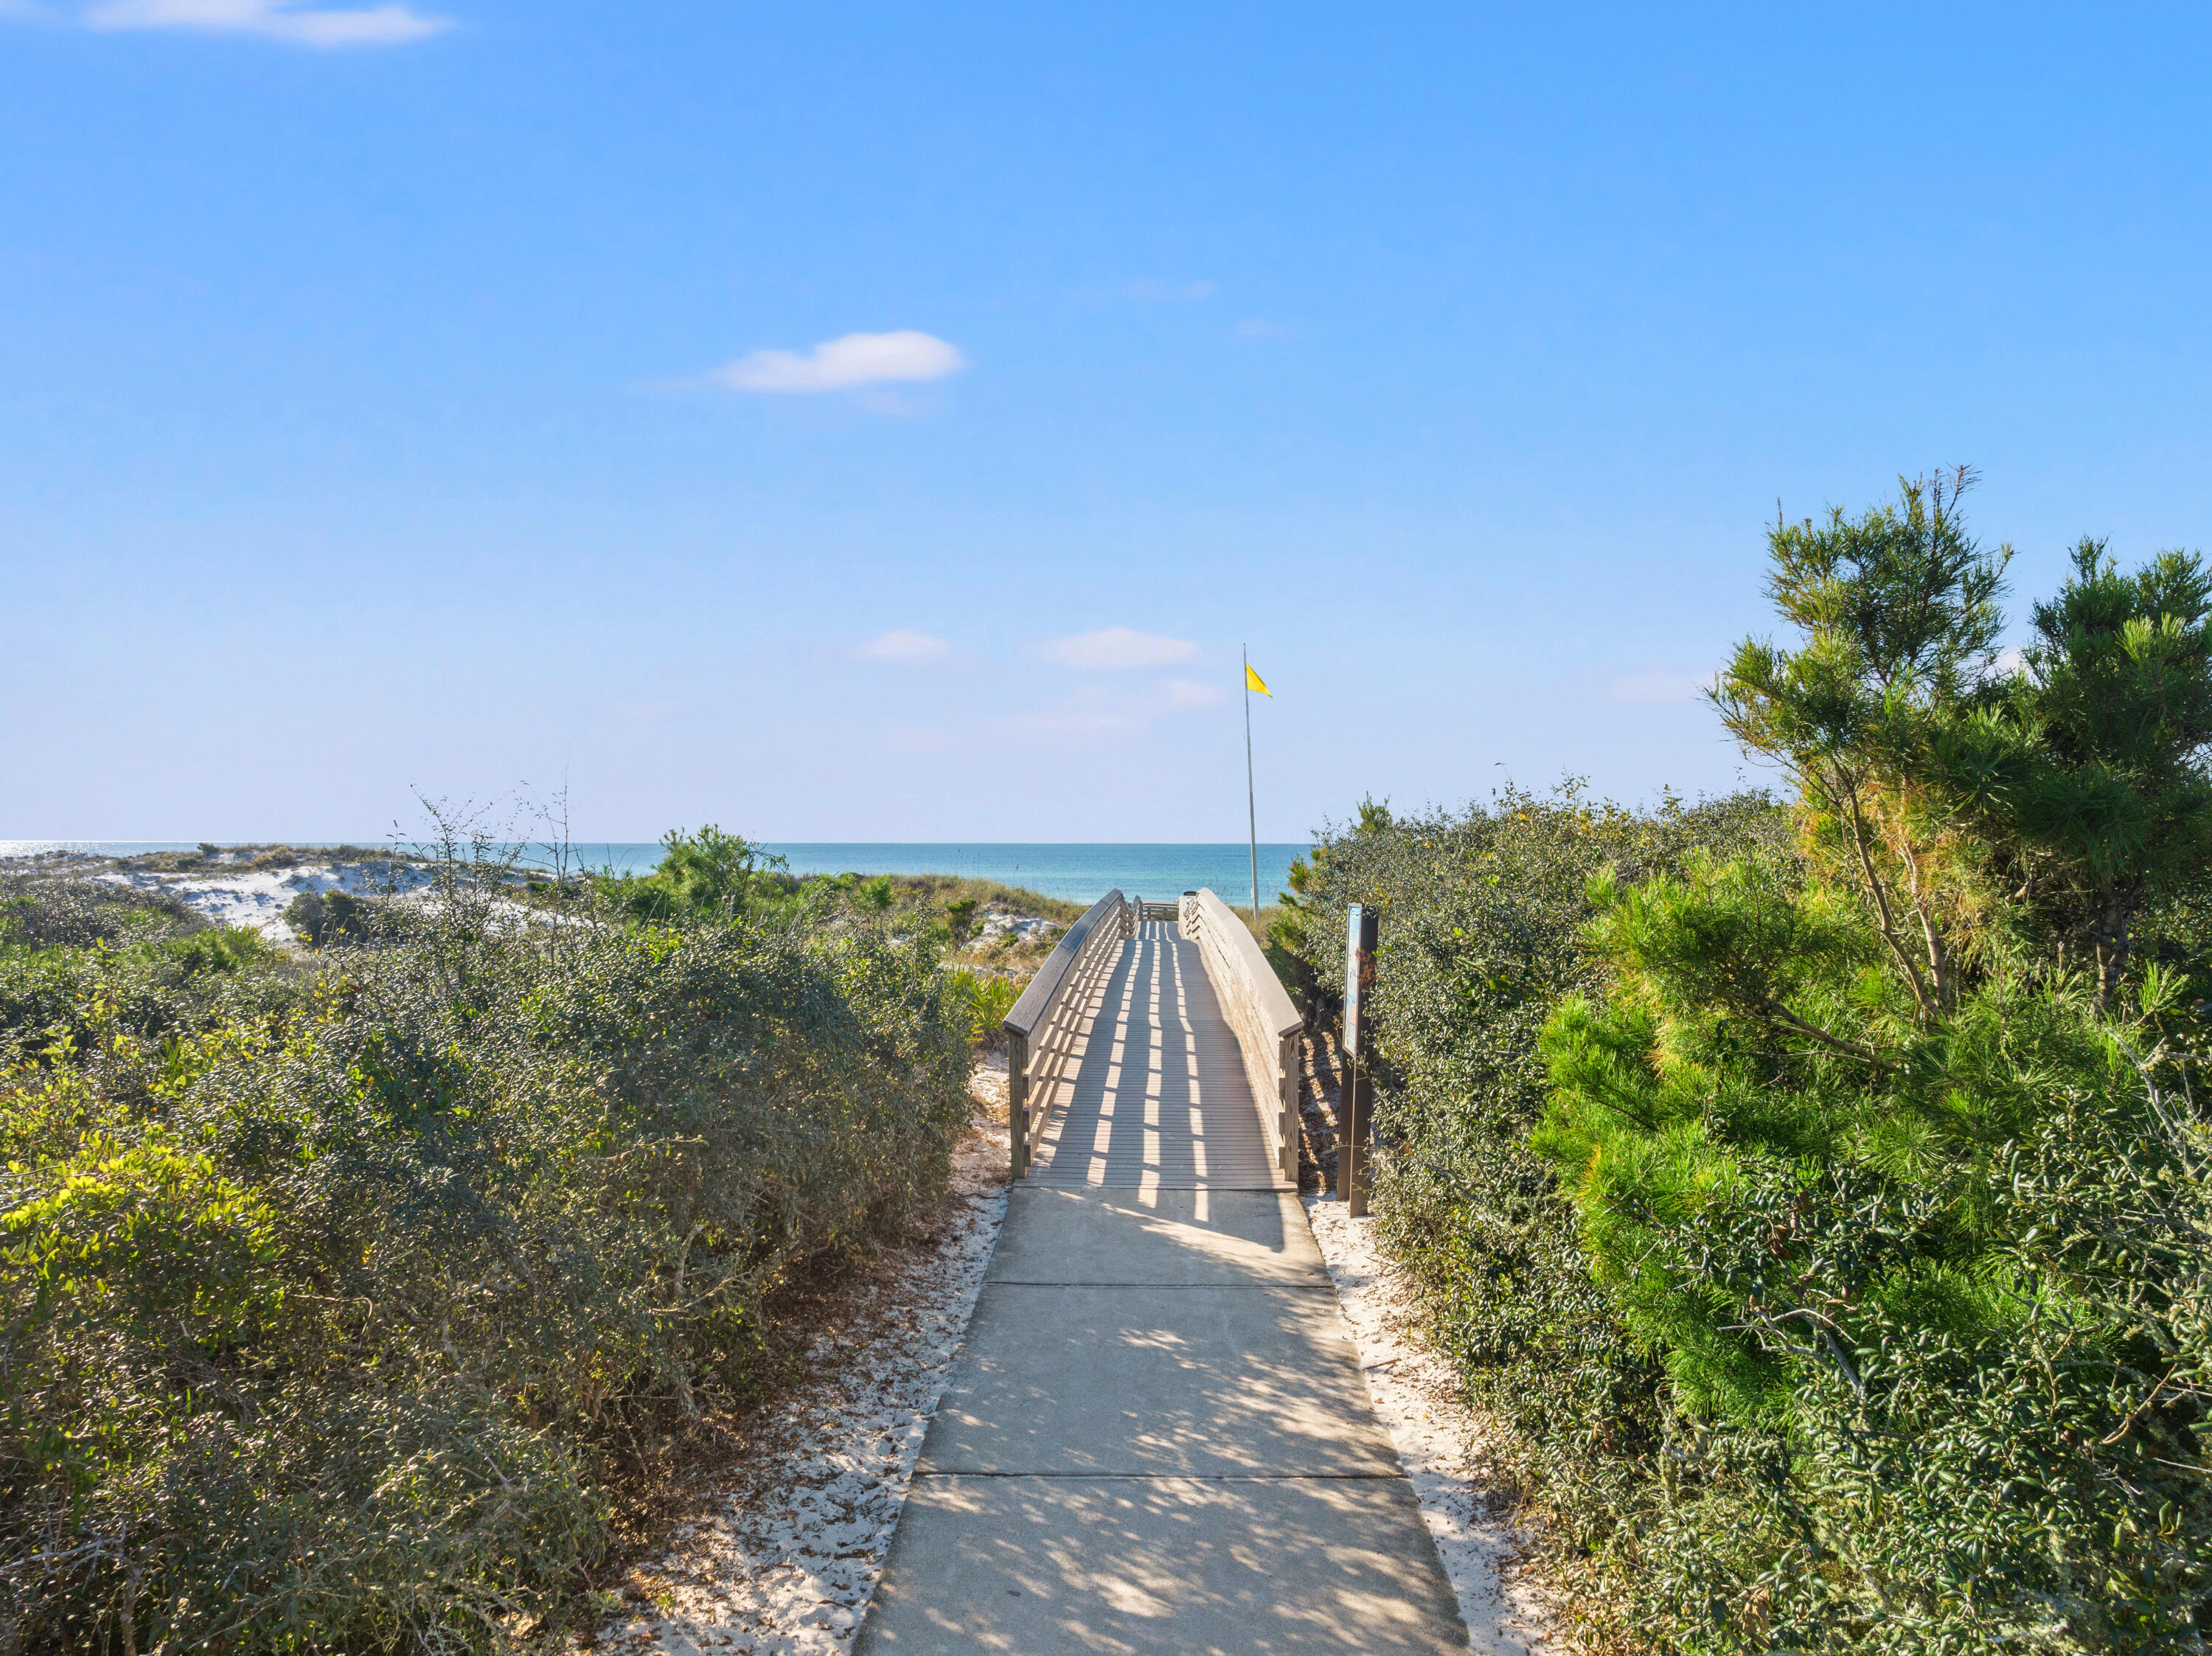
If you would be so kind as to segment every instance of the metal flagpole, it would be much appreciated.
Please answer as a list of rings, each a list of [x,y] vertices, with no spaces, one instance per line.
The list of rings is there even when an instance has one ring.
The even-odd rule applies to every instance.
[[[1252,913],[1256,925],[1260,908],[1256,854],[1256,813],[1254,787],[1249,700],[1250,693],[1250,671],[1249,664],[1249,646],[1239,646],[1243,658],[1243,695],[1247,741],[1248,772],[1248,821],[1250,829]]]

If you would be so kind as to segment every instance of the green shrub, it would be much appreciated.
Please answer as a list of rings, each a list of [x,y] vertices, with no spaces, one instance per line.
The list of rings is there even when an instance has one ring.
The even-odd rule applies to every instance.
[[[162,951],[185,974],[201,972],[234,973],[241,967],[267,959],[273,950],[258,931],[252,927],[213,928],[190,936],[167,940],[161,944]]]
[[[305,891],[295,896],[285,909],[283,918],[293,931],[313,948],[321,948],[360,943],[368,939],[371,924],[370,907],[362,900],[339,889],[328,891]]]
[[[1023,983],[1012,978],[963,968],[952,969],[944,974],[948,998],[959,1008],[966,1022],[971,1043],[978,1047],[995,1047],[1003,1038],[1001,1025],[1022,993]]]
[[[1716,697],[1733,734],[1799,786],[1788,817],[1753,798],[1635,816],[1563,796],[1404,822],[1374,810],[1310,858],[1289,933],[1322,998],[1340,990],[1343,902],[1381,905],[1379,1226],[1426,1292],[1431,1330],[1510,1431],[1505,1454],[1548,1505],[1551,1534],[1608,1589],[1574,1595],[1570,1614],[1610,1602],[1616,1632],[1682,1651],[1933,1652],[2201,1650],[2212,1610],[2212,1137],[2192,1096],[2203,1028],[2212,825],[2212,576],[2182,554],[2122,573],[2087,543],[2018,672],[1994,670],[2002,561],[1965,537],[1950,481],[1858,519],[1777,527],[1771,588],[1802,642],[1743,646]]]
[[[1470,1398],[1510,1429],[1501,1450],[1509,1469],[1542,1494],[1551,1513],[1550,1536],[1568,1552],[1616,1574],[1635,1556],[1665,1429],[1660,1371],[1629,1334],[1582,1248],[1573,1210],[1527,1139],[1544,1114],[1547,1079],[1536,1038],[1559,997],[1597,986],[1601,970],[1577,941],[1593,913],[1585,891],[1591,876],[1610,864],[1625,878],[1675,867],[1700,849],[1781,844],[1788,821],[1765,794],[1752,793],[1643,815],[1589,799],[1571,783],[1547,798],[1508,789],[1486,808],[1401,818],[1370,801],[1355,822],[1316,846],[1286,907],[1316,999],[1325,1014],[1341,997],[1346,907],[1352,901],[1379,905],[1377,1130],[1382,1143],[1374,1210],[1383,1240],[1422,1289],[1430,1337],[1455,1360]]]
[[[942,1185],[953,1137],[965,1125],[968,1018],[926,949],[861,926],[794,927],[717,911],[674,926],[597,920],[523,928],[503,871],[446,864],[426,903],[327,979],[214,933],[228,965],[187,961],[167,946],[0,952],[0,1008],[12,1007],[0,1078],[0,1647],[43,1653],[119,1646],[125,1617],[139,1649],[491,1649],[576,1598],[652,1444],[758,1387],[771,1362],[770,1297],[795,1269],[866,1250]]]
[[[124,942],[199,931],[208,923],[174,894],[100,881],[17,873],[0,876],[0,944],[34,949]]]
[[[1653,1607],[1694,1647],[1867,1651],[2196,1648],[2212,1600],[2212,1338],[2203,1320],[2212,1218],[2206,1135],[2172,1046],[2196,1040],[2176,974],[2136,949],[2136,918],[2203,878],[2212,795],[2201,764],[2212,729],[2212,581],[2197,559],[2171,553],[2130,577],[2086,543],[2021,673],[1991,675],[2002,557],[1978,551],[1942,483],[1908,486],[1896,506],[1774,532],[1772,591],[1802,642],[1743,646],[1716,698],[1739,739],[1797,778],[1805,859],[1700,859],[1638,889],[1600,879],[1589,944],[1609,968],[1601,997],[1569,998],[1545,1032],[1556,1097],[1538,1143],[1577,1204],[1589,1250],[1638,1344],[1664,1363],[1671,1403],[1698,1431],[1650,1583]]]
[[[763,853],[757,845],[709,823],[695,834],[672,829],[663,839],[664,858],[653,873],[644,876],[602,877],[596,883],[602,901],[640,919],[666,922],[698,915],[737,913],[787,905],[799,883],[782,873],[782,859]]]

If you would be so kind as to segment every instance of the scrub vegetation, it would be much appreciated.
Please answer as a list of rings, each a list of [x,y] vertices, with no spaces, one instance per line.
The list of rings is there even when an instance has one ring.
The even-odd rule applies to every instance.
[[[2060,591],[2028,610],[2028,646],[2001,654],[2006,560],[1966,534],[1955,473],[1865,513],[1775,526],[1768,583],[1787,636],[1745,641],[1716,681],[1715,713],[1784,789],[1627,810],[1576,786],[1407,817],[1370,800],[1317,845],[1259,925],[1279,972],[1318,1017],[1340,998],[1345,907],[1380,907],[1377,1219],[1422,1291],[1429,1331],[1503,1429],[1501,1454],[1537,1504],[1584,1634],[1626,1650],[1923,1653],[2203,1651],[2212,1603],[2212,1127],[2197,1095],[2212,1017],[2212,573],[2179,552],[2130,569],[2085,541]],[[206,923],[176,895],[31,867],[0,883],[0,1652],[495,1650],[594,1622],[602,1580],[678,1446],[774,1381],[780,1289],[868,1253],[940,1191],[969,1112],[968,1067],[1076,907],[983,883],[924,877],[804,878],[713,826],[671,836],[649,876],[527,875],[457,829],[388,892],[305,894],[289,913],[300,950]],[[283,865],[283,849],[205,847],[152,871]]]
[[[1389,1245],[1423,1285],[1432,1335],[1506,1430],[1508,1459],[1545,1509],[1561,1568],[1584,1584],[1563,1610],[1620,1644],[1698,1652],[2201,1651],[2212,1616],[2212,1135],[2197,1098],[2212,986],[2212,579],[2197,556],[2166,553],[2133,570],[2086,541],[2060,593],[2032,607],[2026,652],[1999,658],[2005,560],[1967,537],[1953,477],[1908,484],[1887,507],[1775,528],[1769,585],[1790,637],[1743,644],[1717,682],[1716,711],[1746,751],[1787,777],[1787,804],[1754,794],[1633,813],[1563,790],[1405,820],[1371,803],[1304,862],[1272,940],[1288,979],[1321,1005],[1340,993],[1345,905],[1381,905],[1378,1216]]]
[[[782,859],[711,824],[693,834],[672,831],[663,841],[665,856],[656,871],[644,876],[583,875],[580,884],[603,903],[644,919],[699,913],[735,903],[753,913],[794,917],[832,907],[873,913],[898,933],[928,938],[971,968],[1003,970],[1029,968],[1050,950],[1062,929],[1083,913],[1085,907],[994,882],[947,876],[887,874],[799,877],[787,873]],[[580,888],[573,882],[540,882],[536,890],[553,901]]]
[[[599,1572],[676,1445],[774,1378],[779,1287],[868,1252],[943,1186],[951,1143],[966,1125],[973,1005],[940,972],[937,936],[896,924],[858,881],[786,891],[743,841],[711,832],[673,838],[659,872],[636,883],[552,880],[532,894],[494,854],[452,835],[416,897],[324,904],[319,949],[295,954],[200,922],[173,899],[48,874],[0,889],[0,1652],[488,1650],[595,1618]]]

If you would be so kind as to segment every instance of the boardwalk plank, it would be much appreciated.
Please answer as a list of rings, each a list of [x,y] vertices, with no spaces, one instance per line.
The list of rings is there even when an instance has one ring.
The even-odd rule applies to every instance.
[[[1047,1107],[1032,1152],[1029,1181],[1048,1188],[1289,1190],[1269,1150],[1236,1035],[1224,1017],[1196,945],[1181,938],[1171,923],[1148,922],[1122,952],[1090,998],[1072,1059],[1048,1089]]]

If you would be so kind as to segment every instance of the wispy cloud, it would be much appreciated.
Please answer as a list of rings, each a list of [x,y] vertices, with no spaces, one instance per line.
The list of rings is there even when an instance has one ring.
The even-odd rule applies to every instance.
[[[1170,665],[1190,658],[1199,652],[1196,643],[1115,625],[1068,638],[1048,640],[1037,647],[1037,654],[1062,665],[1092,670],[1115,670]]]
[[[1123,291],[1127,297],[1146,302],[1157,303],[1189,303],[1210,298],[1216,291],[1216,283],[1208,279],[1182,283],[1167,283],[1148,280],[1140,280],[1128,283]]]
[[[860,660],[915,666],[935,664],[951,659],[954,648],[948,641],[914,630],[896,628],[853,648],[849,654]]]
[[[322,7],[297,3],[297,0],[102,0],[77,10],[47,14],[98,32],[169,30],[256,37],[317,49],[398,45],[422,39],[452,28],[452,18],[418,11],[410,5],[394,3],[358,8]],[[17,8],[13,15],[30,16],[28,9]]]
[[[1607,701],[1622,703],[1651,705],[1688,702],[1699,698],[1710,683],[1711,679],[1670,670],[1656,670],[1625,675],[1615,678],[1604,686],[1602,694]]]
[[[708,376],[709,382],[729,389],[757,392],[817,393],[897,382],[925,382],[945,379],[967,367],[965,356],[951,343],[921,331],[903,330],[881,333],[853,333],[817,344],[807,353],[775,349],[758,350],[724,366]]]
[[[1164,687],[1169,705],[1179,707],[1202,707],[1219,705],[1225,698],[1226,691],[1218,685],[1177,677],[1167,679]]]
[[[1235,331],[1239,337],[1248,338],[1280,337],[1291,331],[1287,326],[1260,318],[1246,318],[1237,322]]]

